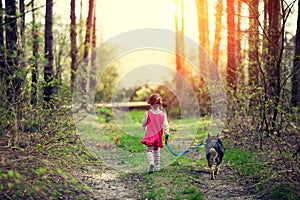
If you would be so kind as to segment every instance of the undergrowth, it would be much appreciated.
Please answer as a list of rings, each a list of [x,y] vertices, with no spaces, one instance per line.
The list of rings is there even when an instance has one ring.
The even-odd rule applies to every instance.
[[[72,117],[72,113],[70,107],[60,105],[69,105],[63,102],[59,102],[50,109],[38,105],[34,106],[30,105],[22,105],[22,115],[17,117],[16,113],[21,112],[11,107],[0,106],[0,116],[1,120],[0,127],[0,150],[1,154],[0,159],[0,199],[57,199],[61,198],[76,199],[86,199],[91,196],[90,189],[83,181],[84,174],[88,171],[91,164],[100,165],[89,153],[79,139]]]
[[[1,192],[0,199],[27,199],[48,198],[50,197],[55,199],[63,197],[81,199],[85,199],[89,193],[89,187],[83,184],[80,179],[81,173],[88,170],[86,163],[97,163],[88,153],[79,141],[71,140],[44,145],[28,146],[24,148],[13,146],[4,145],[4,140],[2,140],[1,151],[1,163],[0,178],[1,182],[0,186]]]

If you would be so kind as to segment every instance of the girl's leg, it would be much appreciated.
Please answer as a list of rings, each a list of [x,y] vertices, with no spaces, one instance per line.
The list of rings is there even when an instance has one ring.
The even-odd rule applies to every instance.
[[[146,149],[146,154],[148,162],[148,172],[151,173],[154,171],[154,165],[155,167],[154,162],[154,154],[153,156],[154,150],[154,146],[147,146]]]
[[[159,171],[160,169],[160,149],[156,147],[156,149],[155,147],[153,152],[154,160],[154,167],[155,165],[154,169],[155,171]]]

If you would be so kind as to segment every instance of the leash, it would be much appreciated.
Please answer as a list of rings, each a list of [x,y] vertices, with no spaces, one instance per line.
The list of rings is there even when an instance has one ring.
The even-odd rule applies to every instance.
[[[205,144],[205,142],[202,142],[198,144],[198,145],[183,152],[178,154],[173,152],[170,146],[169,146],[167,141],[165,141],[165,144],[168,149],[172,155],[173,154],[175,156],[182,156],[186,154],[190,151],[196,150],[201,146]]]

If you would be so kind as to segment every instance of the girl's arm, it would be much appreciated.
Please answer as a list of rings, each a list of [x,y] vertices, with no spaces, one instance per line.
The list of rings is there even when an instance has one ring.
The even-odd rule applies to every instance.
[[[142,129],[145,130],[146,129],[148,114],[147,110],[144,114],[144,116],[142,120]]]

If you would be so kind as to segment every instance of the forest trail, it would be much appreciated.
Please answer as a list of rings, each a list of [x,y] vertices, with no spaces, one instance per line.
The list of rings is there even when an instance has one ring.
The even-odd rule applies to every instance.
[[[141,195],[137,192],[142,190],[141,194],[149,190],[150,183],[145,179],[143,174],[139,173],[130,173],[125,175],[112,169],[102,168],[99,174],[99,168],[96,169],[95,166],[91,166],[91,171],[82,178],[82,182],[91,188],[90,194],[91,199],[100,200],[136,200],[143,199]],[[183,173],[187,173],[191,175],[190,178],[194,181],[194,186],[198,187],[203,195],[204,199],[208,199],[221,200],[225,199],[230,200],[238,200],[257,199],[254,193],[250,190],[248,186],[237,184],[233,175],[234,171],[228,167],[224,167],[220,169],[220,173],[215,180],[209,180],[210,176],[208,168],[199,170],[187,170]],[[172,183],[166,187],[172,188]],[[195,176],[199,178],[194,178]]]
[[[82,184],[88,185],[91,189],[89,198],[96,200],[115,200],[119,199],[126,200],[133,200],[140,199],[139,195],[134,192],[135,186],[141,180],[137,179],[126,179],[120,178],[121,173],[115,170],[106,168],[102,166],[94,165],[89,166],[89,171],[82,176],[81,179]]]
[[[199,179],[195,179],[195,183],[197,183],[205,199],[222,200],[226,199],[227,200],[237,200],[256,199],[255,196],[251,190],[245,185],[238,184],[233,178],[233,170],[232,170],[228,167],[224,167],[220,169],[220,173],[217,175],[215,180],[210,180],[210,178],[209,169],[207,168],[203,170],[197,170],[189,172],[195,174],[199,175]]]

